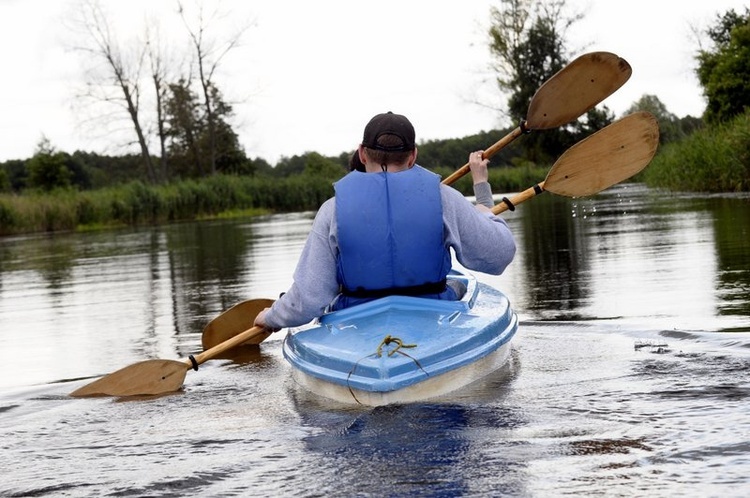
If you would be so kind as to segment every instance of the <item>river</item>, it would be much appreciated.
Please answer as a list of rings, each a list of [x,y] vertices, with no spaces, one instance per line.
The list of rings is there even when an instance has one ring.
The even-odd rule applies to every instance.
[[[750,477],[750,195],[669,194],[628,183],[593,198],[572,200],[545,194],[504,215],[517,237],[518,255],[504,276],[477,275],[478,279],[507,293],[521,320],[508,366],[468,388],[432,402],[374,408],[343,406],[311,396],[295,386],[281,352],[282,332],[231,359],[213,360],[188,373],[182,392],[150,399],[72,398],[67,394],[97,377],[146,358],[181,359],[199,351],[202,327],[236,302],[251,298],[273,298],[288,287],[314,213],[305,213],[83,233],[29,235],[0,239],[0,470],[0,496],[566,496],[747,496]]]

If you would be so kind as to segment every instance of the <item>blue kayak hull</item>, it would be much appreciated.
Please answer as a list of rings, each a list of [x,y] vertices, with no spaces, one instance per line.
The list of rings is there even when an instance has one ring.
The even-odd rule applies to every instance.
[[[292,366],[295,380],[305,388],[319,395],[342,402],[376,405],[417,401],[442,395],[460,388],[496,370],[506,362],[510,351],[510,342],[517,329],[518,321],[506,296],[493,288],[479,283],[471,275],[451,274],[449,278],[460,280],[468,287],[461,301],[446,301],[403,296],[390,296],[324,315],[318,322],[287,334],[283,346],[283,355]]]

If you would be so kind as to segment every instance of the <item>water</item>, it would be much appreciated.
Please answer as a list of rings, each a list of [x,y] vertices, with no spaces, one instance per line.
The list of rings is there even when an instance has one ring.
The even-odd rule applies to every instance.
[[[312,213],[80,234],[38,235],[0,239],[0,470],[0,496],[552,496],[575,495],[638,496],[745,496],[750,480],[750,416],[750,198],[742,196],[667,195],[629,184],[588,200],[568,200],[546,194],[505,215],[518,238],[519,256],[503,277],[477,276],[507,293],[522,319],[509,365],[461,392],[425,403],[369,409],[339,405],[309,395],[295,387],[281,353],[281,334],[272,335],[259,350],[240,351],[234,358],[210,361],[187,374],[184,391],[152,399],[72,399],[68,393],[98,376],[147,358],[178,359],[199,351],[202,327],[234,303],[250,298],[276,296],[287,288],[311,221]]]

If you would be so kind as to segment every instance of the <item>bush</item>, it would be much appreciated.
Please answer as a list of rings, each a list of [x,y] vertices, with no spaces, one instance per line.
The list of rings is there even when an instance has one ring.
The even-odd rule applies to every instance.
[[[726,124],[698,130],[684,140],[664,146],[642,174],[643,181],[652,187],[681,191],[724,192],[750,190],[750,115],[745,114]]]

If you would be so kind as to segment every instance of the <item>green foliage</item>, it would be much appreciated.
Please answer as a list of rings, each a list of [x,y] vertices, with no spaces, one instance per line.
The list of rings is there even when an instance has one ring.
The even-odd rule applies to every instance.
[[[197,94],[191,89],[188,81],[181,80],[168,86],[169,90],[164,106],[166,126],[168,178],[192,178],[206,176],[216,173],[250,174],[254,173],[253,163],[248,161],[235,133],[227,121],[233,114],[232,107],[224,101],[222,95],[214,85],[209,88],[212,103],[214,135],[212,139],[209,117]]]
[[[76,213],[74,197],[76,193],[71,190],[56,190],[49,193],[36,192],[28,195],[10,195],[4,194],[0,195],[0,235],[6,235],[16,233],[70,230],[76,226]]]
[[[43,194],[39,192],[22,195],[0,194],[0,235],[29,232],[83,229],[87,227],[154,224],[219,216],[226,212],[253,212],[314,210],[333,195],[333,180],[315,175],[297,175],[282,179],[226,175],[215,175],[201,180],[190,179],[166,185],[150,185],[137,181],[120,186],[88,191],[58,190]]]
[[[66,164],[68,155],[64,153],[55,151],[50,145],[48,139],[43,139],[40,143],[37,151],[33,157],[27,162],[26,167],[28,171],[28,186],[37,189],[48,192],[55,189],[70,187],[73,174]]]
[[[27,183],[28,172],[26,166],[27,161],[21,160],[11,160],[0,164],[2,168],[7,174],[8,179],[10,183],[10,190],[17,192],[21,191],[26,187]]]
[[[303,175],[328,179],[334,181],[339,179],[345,175],[348,171],[337,161],[325,157],[317,153],[311,153],[307,155],[303,172]]]
[[[5,168],[0,168],[0,192],[9,192],[11,189],[11,184],[9,174]]]
[[[459,168],[468,162],[468,154],[473,151],[486,149],[509,133],[511,129],[497,130],[485,131],[462,138],[431,140],[419,144],[417,163],[429,169],[434,169],[444,168],[454,170]],[[491,160],[493,165],[508,164],[522,153],[521,147],[517,144],[512,144],[498,152]]]
[[[641,176],[649,186],[680,191],[722,192],[750,190],[750,113],[745,113],[728,123],[699,130],[680,142],[670,143],[663,147]]]
[[[300,174],[304,171],[306,162],[306,156],[311,153],[309,152],[302,155],[295,155],[291,157],[282,157],[273,170],[272,175],[278,177],[285,177]]]
[[[513,92],[509,98],[508,106],[512,116],[516,122],[525,118],[529,103],[539,87],[553,75],[564,67],[567,61],[564,55],[564,41],[556,29],[556,20],[547,16],[536,18],[525,33],[524,37],[515,49],[512,55],[515,74],[508,83]]]
[[[89,152],[76,151],[71,155],[71,159],[84,173],[87,179],[86,183],[73,181],[79,189],[101,188],[126,183],[133,180],[145,177],[145,170],[142,164],[142,156],[132,154],[120,156],[105,156]]]
[[[12,203],[2,199],[0,199],[0,234],[11,233],[16,225],[16,211]]]
[[[525,119],[530,101],[541,85],[565,66],[568,60],[565,32],[580,16],[567,17],[564,13],[566,0],[501,0],[499,7],[491,9],[492,23],[489,32],[490,50],[495,59],[498,86],[501,92],[508,93],[508,113],[513,122],[518,123]],[[527,159],[538,162],[549,162],[574,142],[582,130],[589,129],[588,121],[580,124],[561,127],[526,137],[522,145]],[[591,124],[597,122],[602,115],[591,114]]]
[[[294,175],[284,178],[217,175],[201,180],[190,179],[165,185],[150,185],[137,181],[115,187],[86,191],[62,190],[22,195],[0,194],[0,235],[29,232],[83,229],[97,227],[152,224],[217,217],[229,212],[255,213],[271,211],[285,212],[317,210],[324,201],[333,196],[333,182],[343,175],[343,168],[335,161],[326,160],[319,155],[320,162],[305,174]],[[494,167],[490,169],[490,180],[496,192],[520,191],[544,179],[547,170],[525,163],[523,167],[509,168]],[[470,174],[453,185],[467,195],[472,195]],[[449,175],[454,168],[443,168],[436,171],[443,176]],[[320,166],[324,168],[323,174],[313,174],[313,170]]]
[[[713,50],[701,50],[697,56],[698,66],[696,71],[707,100],[707,106],[704,117],[708,123],[717,123],[725,121],[744,112],[750,105],[750,10],[746,7],[744,15],[739,15],[732,9],[717,19],[716,24],[707,31],[714,44]]]

